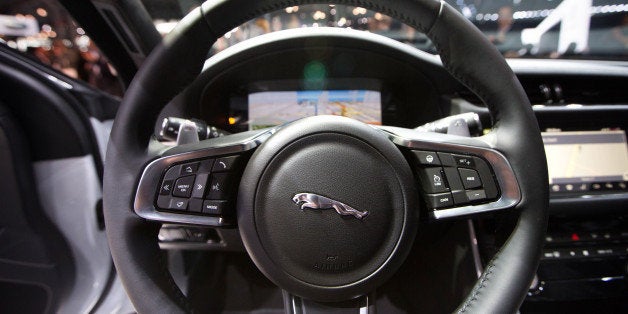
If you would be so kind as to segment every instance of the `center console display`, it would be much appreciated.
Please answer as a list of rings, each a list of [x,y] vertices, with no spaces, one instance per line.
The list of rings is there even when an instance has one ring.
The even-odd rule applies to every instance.
[[[381,124],[382,120],[380,92],[371,90],[306,90],[302,91],[270,91],[251,93],[248,97],[248,124],[250,130],[274,126],[306,117],[318,115],[338,115],[352,118],[370,124]]]
[[[548,163],[550,186],[551,193],[588,192],[598,192],[627,191],[626,187],[628,182],[628,149],[625,132],[621,130],[611,130],[607,131],[546,132],[542,133]]]

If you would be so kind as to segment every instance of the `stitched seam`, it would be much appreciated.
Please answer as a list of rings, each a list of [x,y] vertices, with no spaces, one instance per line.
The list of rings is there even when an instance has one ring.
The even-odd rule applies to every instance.
[[[477,297],[483,288],[485,287],[489,280],[493,272],[493,268],[495,267],[495,263],[492,263],[487,267],[486,272],[482,277],[482,278],[479,284],[474,289],[473,293],[470,298],[466,301],[459,313],[465,313],[468,307],[472,305],[476,300],[477,302]],[[496,260],[498,256],[496,256],[494,260]]]
[[[440,19],[445,8],[445,4],[444,0],[441,0],[439,10],[437,16],[434,21],[430,28],[424,33],[429,34],[431,33],[433,28],[437,25],[440,20]]]
[[[477,94],[480,98],[495,114],[495,120],[499,121],[500,110],[487,101],[489,96],[484,92],[482,88],[478,88],[477,85],[460,74],[458,70],[452,66],[449,55],[440,47],[440,39],[438,35],[433,32],[437,28],[437,24],[441,21],[441,17],[445,7],[441,5],[441,10],[437,19],[430,29],[430,30],[427,34],[429,38],[431,38],[435,45],[440,56],[442,62],[444,66],[450,73],[454,77]],[[498,129],[499,123],[495,123],[493,127],[494,130]]]

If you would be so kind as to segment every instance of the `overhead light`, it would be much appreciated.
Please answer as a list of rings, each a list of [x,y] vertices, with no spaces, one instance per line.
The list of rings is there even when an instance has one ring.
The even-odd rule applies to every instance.
[[[43,8],[39,7],[41,8],[37,8],[36,11],[37,14],[42,17],[46,17],[48,15],[47,11]]]

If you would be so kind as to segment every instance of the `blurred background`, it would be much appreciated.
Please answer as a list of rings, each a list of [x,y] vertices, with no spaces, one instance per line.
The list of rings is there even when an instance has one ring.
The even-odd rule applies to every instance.
[[[486,34],[488,39],[508,58],[534,58],[616,60],[625,61],[628,56],[628,1],[591,0],[446,0]],[[3,0],[0,4],[0,43],[26,53],[39,62],[48,65],[70,77],[81,80],[112,95],[121,96],[123,92],[115,70],[89,37],[87,31],[77,24],[56,0]],[[270,32],[286,29],[308,27],[334,27],[349,28],[381,34],[428,52],[435,53],[436,49],[425,35],[417,32],[407,25],[384,14],[357,7],[338,5],[309,5],[291,7],[262,16],[233,29],[215,43],[210,55],[221,51],[241,41]],[[167,35],[182,17],[202,2],[197,0],[142,0],[160,34]]]

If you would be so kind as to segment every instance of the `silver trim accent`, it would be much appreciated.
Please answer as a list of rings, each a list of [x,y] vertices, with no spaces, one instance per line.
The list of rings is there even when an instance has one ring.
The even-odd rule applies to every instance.
[[[375,293],[373,292],[372,294],[363,296],[364,300],[364,301],[363,305],[359,308],[359,314],[375,314],[376,312],[375,303],[376,299],[375,297]]]
[[[392,142],[400,146],[412,149],[427,150],[451,153],[471,154],[481,157],[489,163],[495,175],[501,195],[498,200],[486,204],[470,205],[445,209],[435,210],[428,213],[431,219],[444,219],[483,213],[515,207],[521,201],[521,194],[519,186],[513,171],[506,157],[498,151],[488,147],[488,144],[477,138],[469,138],[433,133],[422,133],[406,129],[392,128],[380,128],[388,133]],[[471,146],[467,144],[454,143],[457,141],[467,143],[477,142],[478,145],[486,145],[487,147]],[[404,135],[396,134],[396,130],[402,130]],[[409,138],[410,135],[415,135],[417,138]]]
[[[313,209],[317,209],[324,210],[333,208],[338,214],[348,216],[353,216],[356,218],[361,220],[370,213],[367,211],[360,211],[346,204],[336,200],[320,195],[312,193],[298,193],[293,196],[292,201],[297,205],[301,204],[300,207],[301,210],[305,210],[306,208]]]
[[[159,158],[149,163],[145,168],[140,179],[136,192],[134,204],[134,210],[137,215],[148,220],[176,223],[211,226],[229,226],[235,224],[221,217],[215,217],[158,211],[154,204],[161,180],[162,176],[169,167],[175,164],[189,161],[197,159],[207,158],[215,156],[241,153],[256,148],[272,134],[272,129],[245,139],[238,143],[208,148]]]

